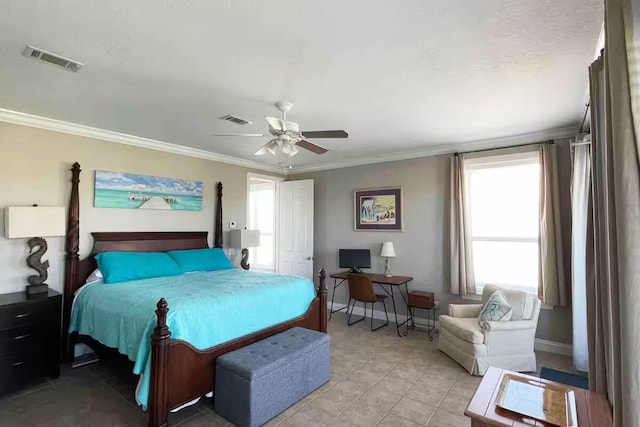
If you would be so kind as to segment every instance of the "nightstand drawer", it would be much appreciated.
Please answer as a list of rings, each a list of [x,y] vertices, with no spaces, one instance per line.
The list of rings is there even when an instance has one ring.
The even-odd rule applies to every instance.
[[[19,388],[26,383],[37,378],[44,376],[46,371],[46,365],[42,355],[33,354],[29,356],[8,356],[0,357],[0,371],[3,375],[0,375],[0,393],[9,392]]]
[[[0,294],[0,395],[16,390],[34,380],[46,375],[55,378],[59,377],[60,363],[61,325],[62,294],[50,289],[46,294],[35,297],[30,297],[24,292],[17,292],[5,294]]]
[[[31,353],[36,353],[42,351],[44,346],[46,331],[41,327],[35,327],[38,325],[26,325],[8,329],[0,330],[0,356],[11,355],[23,355]]]
[[[19,326],[47,322],[47,315],[51,310],[53,306],[49,300],[43,300],[42,302],[38,301],[38,303],[31,302],[27,303],[19,304],[0,309],[0,329],[5,329]]]

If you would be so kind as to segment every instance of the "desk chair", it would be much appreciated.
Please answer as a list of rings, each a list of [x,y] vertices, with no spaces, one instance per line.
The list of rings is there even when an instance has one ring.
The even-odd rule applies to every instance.
[[[348,325],[350,326],[367,318],[366,317],[367,303],[371,303],[371,330],[375,331],[389,324],[389,320],[385,301],[387,297],[386,295],[378,294],[375,293],[373,285],[369,277],[363,274],[348,274],[348,282],[350,295],[348,307]],[[374,328],[373,323],[373,310],[376,302],[382,302],[386,318],[386,322]],[[364,303],[364,316],[357,321],[351,322],[351,317],[357,301]]]

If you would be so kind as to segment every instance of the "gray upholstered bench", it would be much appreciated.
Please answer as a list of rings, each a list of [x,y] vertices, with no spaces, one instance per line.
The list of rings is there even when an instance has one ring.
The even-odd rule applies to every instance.
[[[262,425],[330,380],[330,355],[329,336],[323,333],[296,327],[235,351],[225,354],[217,359],[216,366],[214,399],[216,412],[241,427]]]

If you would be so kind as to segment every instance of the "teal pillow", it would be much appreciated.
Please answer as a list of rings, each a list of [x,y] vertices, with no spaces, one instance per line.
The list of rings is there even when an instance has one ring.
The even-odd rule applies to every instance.
[[[177,264],[170,256],[163,252],[104,252],[95,256],[100,271],[103,275],[104,284],[114,283],[151,278],[169,276],[173,276],[181,274],[180,268]]]
[[[221,248],[212,248],[210,249],[202,249],[182,250],[170,251],[166,253],[177,263],[182,273],[201,271],[212,271],[228,269],[232,269],[233,265]]]
[[[505,297],[502,291],[498,289],[488,298],[479,315],[479,324],[482,329],[487,329],[487,324],[484,322],[491,321],[509,321],[512,316],[512,309]]]

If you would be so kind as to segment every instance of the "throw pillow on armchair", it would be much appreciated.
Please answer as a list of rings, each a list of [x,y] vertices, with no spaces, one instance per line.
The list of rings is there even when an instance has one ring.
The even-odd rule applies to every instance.
[[[512,307],[507,301],[502,291],[503,290],[496,290],[489,298],[484,305],[479,315],[479,324],[482,329],[486,329],[485,321],[509,321],[512,316]]]

